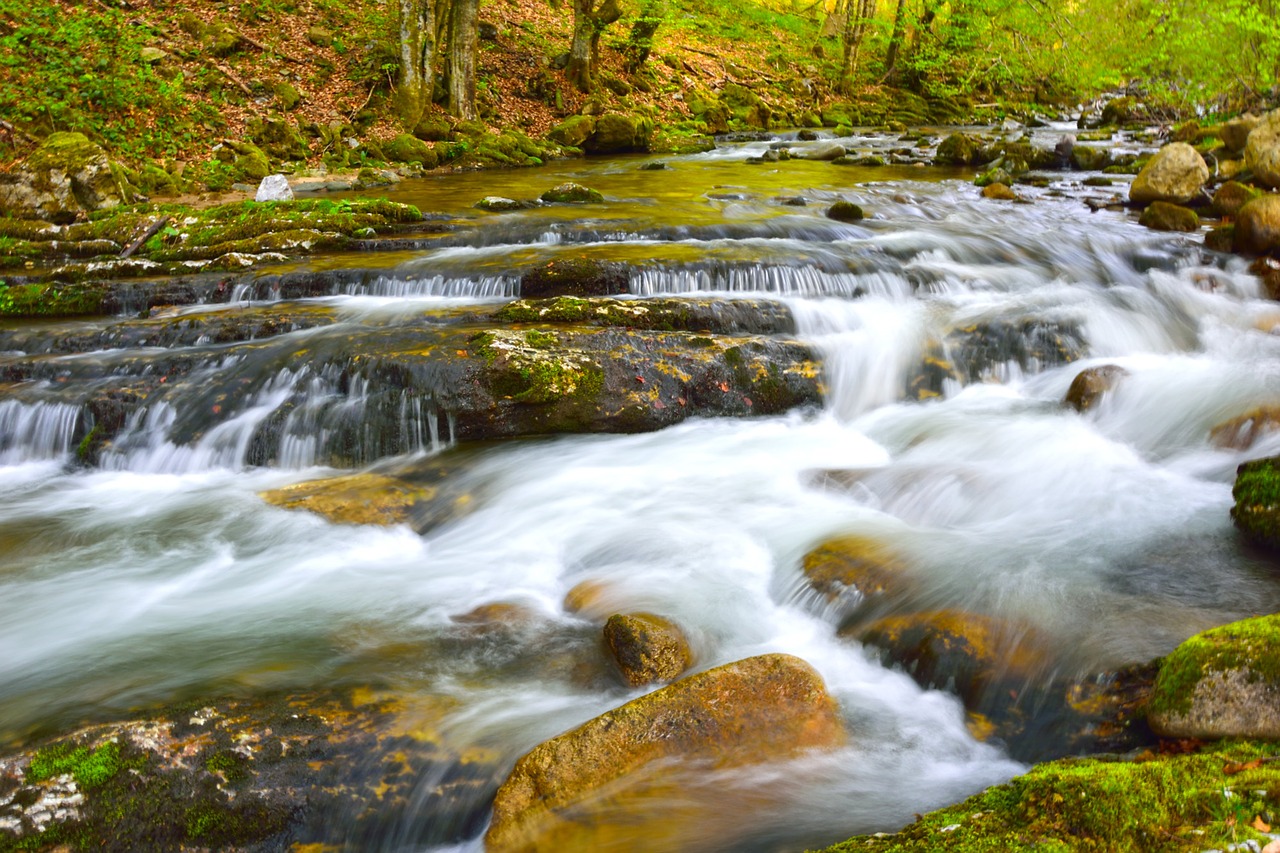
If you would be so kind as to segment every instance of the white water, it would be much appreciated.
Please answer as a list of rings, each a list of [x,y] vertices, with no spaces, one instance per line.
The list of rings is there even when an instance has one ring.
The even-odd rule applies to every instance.
[[[1280,606],[1277,579],[1236,546],[1227,513],[1235,464],[1280,449],[1277,436],[1243,453],[1212,448],[1206,436],[1213,425],[1280,396],[1280,314],[1233,261],[1201,267],[1183,239],[1146,233],[1117,214],[1091,214],[1071,201],[1042,198],[1033,209],[973,201],[968,186],[919,184],[844,187],[874,207],[873,218],[834,243],[808,244],[805,254],[846,263],[848,272],[786,267],[789,239],[733,248],[773,265],[750,272],[651,269],[632,280],[635,292],[760,291],[788,300],[804,337],[824,352],[830,397],[826,410],[759,420],[693,421],[649,435],[571,437],[490,447],[456,476],[477,486],[476,511],[421,538],[404,528],[343,527],[262,504],[256,491],[320,475],[303,405],[280,451],[281,469],[243,469],[250,427],[311,381],[310,405],[360,406],[359,388],[341,396],[318,377],[276,377],[192,445],[169,440],[174,410],[155,405],[92,473],[50,462],[69,453],[75,408],[0,401],[0,596],[6,612],[0,631],[0,730],[8,732],[228,689],[292,688],[375,679],[409,693],[443,693],[463,700],[445,728],[454,743],[494,746],[510,757],[638,694],[577,679],[555,656],[580,654],[601,614],[567,614],[564,595],[583,580],[604,584],[602,608],[658,611],[686,627],[700,669],[766,652],[789,652],[814,664],[839,702],[852,739],[841,753],[688,781],[690,800],[713,803],[704,837],[688,837],[686,849],[793,849],[887,828],[1017,773],[1021,766],[968,734],[959,702],[874,663],[856,644],[837,638],[830,616],[805,593],[798,566],[805,551],[836,534],[881,536],[908,556],[932,603],[1028,620],[1069,653],[1061,665],[1082,674],[1155,657],[1198,629]],[[908,401],[903,385],[930,345],[952,330],[1003,317],[1078,324],[1086,358],[1073,364],[993,364],[982,383],[949,380],[936,400]],[[524,639],[448,658],[430,653],[458,615],[494,601],[526,605],[544,626]],[[1087,416],[1059,405],[1080,368],[1119,363],[1130,375]],[[397,294],[429,300],[436,290],[399,287],[393,273],[370,295],[335,299],[356,317],[394,312]],[[405,427],[424,451],[447,446],[440,414],[406,400]],[[412,814],[386,849],[415,849]],[[504,295],[511,280],[493,277],[476,298]],[[484,248],[486,265],[528,246]],[[413,264],[415,281],[459,281],[420,275],[432,254]],[[823,484],[825,471],[859,473]]]

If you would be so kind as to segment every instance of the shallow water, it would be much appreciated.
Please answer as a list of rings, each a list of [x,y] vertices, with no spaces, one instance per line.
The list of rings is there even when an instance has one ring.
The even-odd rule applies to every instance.
[[[1236,259],[1204,254],[1195,239],[1147,232],[1122,212],[1089,212],[1070,173],[1023,205],[981,200],[962,173],[908,168],[864,169],[801,161],[746,165],[765,142],[672,159],[668,171],[638,171],[646,157],[407,181],[390,192],[457,225],[434,245],[385,256],[331,257],[314,265],[389,265],[377,285],[330,298],[344,321],[263,343],[258,357],[220,360],[214,344],[198,350],[212,374],[244,373],[253,390],[213,421],[182,432],[184,396],[151,408],[95,471],[72,466],[75,405],[0,399],[0,731],[10,740],[145,705],[207,695],[362,683],[462,700],[444,726],[452,743],[488,745],[509,758],[638,694],[581,669],[594,650],[598,621],[564,610],[565,593],[587,579],[607,590],[601,607],[661,612],[686,628],[700,669],[768,652],[788,652],[813,663],[838,701],[852,737],[846,750],[741,772],[690,772],[681,804],[655,803],[652,820],[691,803],[706,814],[679,849],[797,849],[896,826],[1020,771],[999,745],[975,742],[954,697],[922,689],[834,631],[839,617],[806,593],[798,565],[806,551],[837,534],[873,534],[908,557],[924,603],[1026,621],[1061,650],[1060,669],[1080,676],[1163,654],[1194,631],[1280,607],[1280,581],[1271,564],[1239,546],[1228,517],[1235,465],[1280,450],[1280,434],[1242,452],[1210,445],[1212,426],[1280,396],[1280,314]],[[329,428],[336,407],[361,408],[361,390],[334,386],[322,375],[282,371],[269,354],[407,321],[420,309],[498,301],[516,295],[520,270],[549,258],[584,255],[632,262],[634,293],[764,294],[785,301],[826,364],[826,408],[752,420],[694,420],[653,434],[535,439],[471,449],[457,477],[478,495],[475,512],[420,537],[405,528],[349,527],[263,505],[257,491],[326,474],[307,431]],[[493,602],[519,603],[537,615],[538,630],[459,648],[452,617]],[[528,198],[566,178],[601,189],[609,204],[486,214],[469,207],[484,194]],[[249,437],[286,399],[309,402],[275,467],[248,466]],[[1120,364],[1130,375],[1084,416],[1059,403],[1082,367]],[[381,848],[411,850],[438,847],[428,813],[398,815]],[[407,401],[418,455],[450,445],[447,417]],[[954,331],[1001,322],[1017,330],[1003,352],[968,353]],[[911,374],[932,353],[958,367],[922,400],[906,393]],[[1048,363],[1019,343],[1036,333],[1069,337],[1079,359]],[[870,218],[845,226],[821,215],[837,197],[863,204]],[[642,821],[616,849],[663,849]]]

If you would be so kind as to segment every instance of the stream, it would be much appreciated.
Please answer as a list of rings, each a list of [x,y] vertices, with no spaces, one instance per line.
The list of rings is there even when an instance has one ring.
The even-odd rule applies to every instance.
[[[441,729],[451,744],[489,748],[509,764],[537,744],[643,693],[577,665],[598,640],[600,620],[565,610],[566,594],[587,580],[604,589],[605,607],[661,613],[685,628],[699,670],[769,652],[795,654],[820,672],[848,727],[848,747],[781,763],[688,775],[687,802],[656,804],[613,849],[654,850],[644,826],[674,807],[705,811],[679,849],[792,851],[893,828],[1026,769],[1000,743],[975,740],[955,696],[924,688],[836,630],[840,618],[806,586],[800,568],[805,553],[834,536],[860,535],[891,543],[910,565],[920,602],[1031,624],[1058,652],[1057,673],[1082,677],[1161,656],[1196,631],[1280,607],[1280,573],[1238,541],[1229,517],[1234,470],[1242,460],[1280,453],[1280,432],[1239,451],[1212,444],[1210,429],[1280,396],[1280,313],[1239,258],[1205,252],[1198,237],[1145,230],[1124,210],[1091,210],[1081,199],[1126,191],[1081,187],[1085,173],[1053,173],[1048,187],[1018,186],[1027,204],[982,199],[965,169],[836,166],[823,162],[747,163],[771,144],[754,142],[664,159],[666,170],[641,171],[655,156],[564,162],[536,169],[412,179],[381,192],[451,226],[398,252],[316,257],[291,269],[377,268],[343,293],[306,302],[336,312],[334,324],[291,331],[236,349],[203,340],[181,352],[115,347],[39,356],[70,371],[153,356],[198,358],[196,373],[133,420],[93,469],[74,464],[79,409],[50,378],[0,386],[0,737],[10,744],[144,706],[209,696],[373,683],[398,695],[450,699]],[[569,436],[457,444],[448,413],[407,397],[398,415],[410,440],[373,447],[351,431],[344,464],[316,437],[363,403],[362,392],[282,361],[406,323],[423,312],[503,303],[518,296],[520,270],[566,256],[627,262],[632,295],[777,299],[824,361],[825,405],[770,417],[694,419],[646,434]],[[475,497],[471,511],[421,535],[405,527],[349,526],[263,504],[258,492],[369,465],[385,459],[457,458],[452,480]],[[450,837],[412,807],[359,849],[478,851],[482,839]],[[489,213],[471,207],[487,194],[529,199],[565,179],[601,190],[607,203]],[[459,643],[455,617],[500,602],[537,614],[538,629]],[[1109,364],[1128,374],[1085,414],[1061,404],[1078,372]],[[6,324],[0,332],[88,336],[119,320]],[[209,410],[199,385],[233,378],[247,390]],[[839,198],[862,205],[867,219],[839,224],[823,214]],[[290,413],[269,455],[255,449],[263,423]],[[895,137],[868,135],[856,141],[869,154],[889,150]],[[263,307],[246,302],[184,309],[192,315]],[[930,358],[953,369],[918,378]],[[14,362],[36,355],[18,346],[0,355]]]

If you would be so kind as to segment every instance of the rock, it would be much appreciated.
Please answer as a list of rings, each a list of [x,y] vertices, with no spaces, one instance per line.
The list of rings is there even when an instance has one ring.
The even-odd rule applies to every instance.
[[[1255,259],[1249,266],[1249,272],[1259,278],[1263,296],[1275,300],[1280,300],[1280,259],[1264,256]]]
[[[255,202],[279,201],[291,201],[295,198],[285,175],[275,174],[264,177],[256,190]]]
[[[847,153],[845,148],[839,143],[832,141],[828,141],[806,146],[791,148],[791,156],[796,159],[815,161],[831,161],[843,156]]]
[[[907,379],[906,393],[914,399],[927,399],[943,394],[948,383],[965,384],[989,381],[1002,381],[1009,362],[1014,362],[1024,371],[1035,372],[1079,359],[1087,349],[1079,328],[1070,323],[1034,318],[986,321],[949,330],[944,340],[933,340],[926,344],[922,361]]]
[[[640,171],[662,171],[671,169],[665,161],[652,161],[654,162],[647,163],[639,167]]]
[[[1244,204],[1237,212],[1233,244],[1235,250],[1242,253],[1263,255],[1280,247],[1280,194],[1265,194]]]
[[[600,203],[604,201],[603,195],[597,191],[572,182],[565,182],[543,193],[540,198],[544,203]]]
[[[308,40],[313,44],[319,47],[330,47],[333,43],[333,35],[331,31],[318,25],[313,25],[307,31],[306,35]]]
[[[397,162],[412,163],[417,163],[426,169],[435,168],[439,163],[438,155],[433,147],[412,134],[402,133],[383,144],[383,149],[390,159]]]
[[[1097,404],[1104,394],[1112,390],[1122,378],[1129,375],[1128,371],[1118,365],[1103,365],[1086,369],[1077,375],[1071,384],[1064,399],[1064,404],[1071,406],[1078,412],[1084,413]]]
[[[1234,217],[1245,204],[1262,195],[1261,191],[1233,180],[1224,183],[1217,188],[1212,198],[1212,210],[1216,215],[1226,217]]]
[[[303,161],[309,158],[310,152],[307,140],[303,138],[295,126],[282,117],[251,118],[247,123],[246,130],[249,139],[274,159],[282,161]]]
[[[864,210],[857,204],[845,200],[841,200],[832,204],[828,209],[826,213],[827,217],[836,221],[845,222],[854,222],[862,220],[865,216]]]
[[[221,146],[215,150],[215,154],[220,161],[229,163],[231,167],[230,172],[232,179],[238,182],[255,183],[271,175],[271,165],[266,153],[251,143],[234,140],[224,140]],[[243,191],[254,191],[251,186]]]
[[[1244,162],[1256,180],[1271,188],[1280,188],[1280,109],[1269,112],[1264,116],[1248,135],[1244,151]]]
[[[278,81],[271,86],[271,90],[278,100],[282,109],[289,111],[294,109],[303,99],[296,87],[286,81]]]
[[[1148,204],[1155,201],[1162,201],[1184,204],[1195,198],[1209,178],[1209,170],[1200,154],[1187,143],[1170,143],[1159,150],[1141,170],[1130,186],[1129,199],[1138,204]]]
[[[1010,187],[1003,183],[996,182],[983,187],[981,194],[983,198],[998,200],[1018,200],[1018,196]]]
[[[1204,244],[1207,249],[1222,253],[1229,253],[1233,251],[1234,237],[1235,228],[1234,224],[1225,224],[1211,228],[1204,238]]]
[[[413,130],[413,135],[420,140],[435,142],[451,140],[454,134],[453,127],[449,120],[443,116],[437,115],[431,115],[423,118]]]
[[[537,299],[560,296],[608,296],[629,293],[629,269],[620,263],[582,258],[569,258],[550,262],[526,272],[521,277],[521,297],[525,299]]]
[[[1001,166],[997,165],[973,179],[976,187],[985,188],[993,184],[999,184],[1008,185],[1014,183],[1014,178],[1010,172]]]
[[[802,571],[810,587],[822,595],[828,603],[837,605],[842,617],[869,602],[899,597],[911,587],[906,565],[896,552],[880,540],[863,536],[849,536],[825,542],[805,555],[802,564]]]
[[[494,196],[487,196],[475,204],[476,208],[485,210],[496,211],[509,211],[523,209],[528,206],[526,203],[504,197]]]
[[[1159,231],[1192,232],[1199,230],[1200,224],[1198,215],[1192,210],[1182,206],[1161,201],[1155,201],[1144,209],[1139,219],[1140,224],[1150,229]]]
[[[1112,156],[1108,149],[1084,145],[1073,145],[1070,154],[1070,161],[1077,170],[1084,171],[1100,171],[1112,165]]]
[[[1280,614],[1257,617],[1222,626],[1189,638],[1162,661],[1151,699],[1148,718],[1153,730],[1165,737],[1206,739],[1225,738],[1280,739],[1280,660],[1274,652],[1280,645]]]
[[[1100,118],[1103,125],[1122,125],[1142,120],[1146,117],[1146,108],[1132,96],[1122,96],[1109,100],[1103,107]]]
[[[976,165],[984,161],[979,143],[973,138],[961,133],[952,133],[939,143],[934,159],[935,164],[948,165]]]
[[[80,133],[51,133],[23,163],[11,172],[0,175],[0,211],[9,216],[40,219],[61,224],[71,223],[80,214],[114,207],[131,201],[131,193],[122,173],[111,163],[103,149]]]
[[[488,851],[579,850],[600,849],[617,829],[616,824],[636,820],[626,812],[627,794],[636,797],[658,793],[674,785],[679,762],[703,762],[720,769],[785,758],[810,749],[833,749],[846,741],[837,710],[817,673],[803,660],[778,654],[747,659],[694,675],[641,697],[538,746],[518,760],[495,797],[492,822],[484,838]],[[700,817],[663,810],[663,819],[646,828],[646,836],[657,847],[678,843],[680,824]]]
[[[1280,407],[1264,405],[1245,414],[1214,426],[1210,432],[1210,441],[1215,447],[1240,451],[1249,449],[1260,437],[1280,430]]]
[[[567,592],[562,604],[566,613],[577,614],[595,620],[603,620],[626,604],[626,591],[617,585],[598,579],[589,579],[578,583]]]
[[[1233,154],[1239,155],[1243,153],[1247,144],[1248,135],[1257,127],[1261,120],[1258,116],[1251,113],[1247,113],[1223,124],[1219,130],[1220,137],[1225,148]]]
[[[1239,466],[1233,489],[1234,505],[1231,511],[1231,516],[1237,528],[1247,540],[1274,551],[1280,550],[1280,456],[1248,461]]]
[[[171,54],[159,48],[148,46],[142,48],[139,52],[139,57],[142,62],[150,65],[160,63]]]
[[[607,113],[597,118],[592,133],[580,145],[585,152],[595,154],[605,154],[648,151],[653,128],[652,121],[611,113]]]
[[[605,624],[603,631],[605,641],[626,680],[635,687],[659,682],[672,681],[685,672],[692,663],[692,653],[685,637],[678,625],[662,617],[647,613],[613,614]]]
[[[559,144],[576,148],[580,148],[595,130],[596,117],[579,115],[570,117],[546,133],[547,138]]]

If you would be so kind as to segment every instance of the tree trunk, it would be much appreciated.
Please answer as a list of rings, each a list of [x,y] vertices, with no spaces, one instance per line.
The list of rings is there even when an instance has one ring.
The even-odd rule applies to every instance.
[[[845,9],[846,16],[843,37],[842,73],[840,82],[843,93],[847,95],[853,94],[853,80],[858,64],[858,58],[868,19],[874,15],[876,0],[848,0]]]
[[[466,121],[477,118],[475,77],[476,53],[478,38],[478,0],[452,0],[452,8],[450,20],[449,57],[450,61],[449,88],[449,109],[452,114]]]
[[[898,0],[895,12],[893,27],[886,53],[885,66],[885,79],[893,79],[896,73],[896,65],[901,47],[905,25],[906,7],[906,0]]]
[[[569,79],[580,91],[589,93],[592,89],[591,45],[594,29],[592,15],[594,0],[573,0],[574,16],[574,28],[570,51],[569,61],[566,67],[566,73]]]
[[[598,48],[601,35],[607,27],[621,18],[622,11],[616,0],[603,0],[591,17],[593,22],[590,51],[591,61],[591,72],[594,76],[594,69],[599,65],[599,53]]]
[[[396,94],[397,111],[405,128],[412,131],[431,102],[434,85],[434,66],[437,50],[437,33],[435,17],[435,0],[399,0],[400,78]]]

